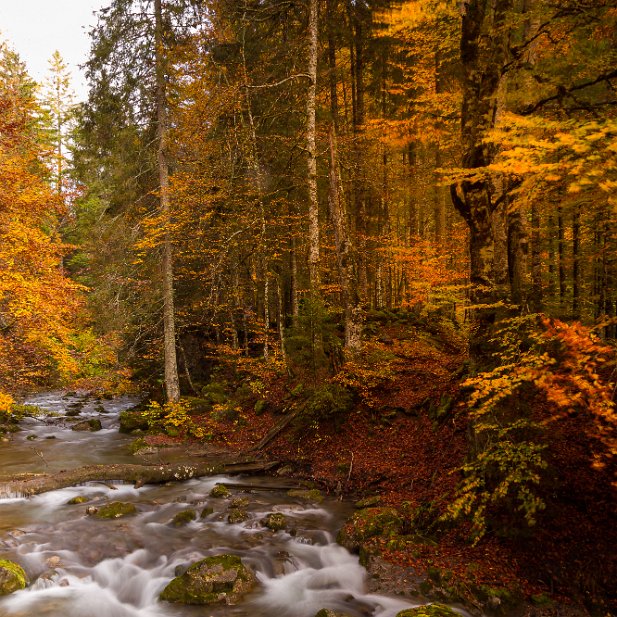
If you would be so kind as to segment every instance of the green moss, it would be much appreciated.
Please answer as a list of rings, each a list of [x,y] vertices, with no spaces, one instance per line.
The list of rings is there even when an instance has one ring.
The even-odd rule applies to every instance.
[[[206,558],[190,566],[182,575],[175,578],[168,584],[160,595],[161,600],[177,603],[197,605],[221,603],[232,603],[236,601],[238,596],[250,590],[255,585],[255,578],[252,573],[242,562],[238,556],[226,554]]]
[[[77,505],[89,502],[91,498],[84,496],[77,496],[73,498],[72,498],[66,502],[68,506],[69,505]]]
[[[245,521],[249,518],[247,512],[241,509],[236,508],[232,510],[229,514],[227,519],[229,524],[237,524]]]
[[[131,433],[138,430],[145,431],[149,429],[148,417],[142,411],[127,410],[120,413],[119,420],[120,424],[119,428],[119,432],[124,433]]]
[[[284,514],[280,513],[269,513],[263,521],[264,526],[274,531],[278,531],[284,529],[287,525],[287,519]]]
[[[363,509],[371,507],[375,507],[379,505],[382,499],[380,495],[376,495],[374,496],[369,496],[361,499],[354,504],[357,509]]]
[[[215,484],[215,485],[210,492],[210,496],[216,498],[226,498],[231,495],[230,491],[224,485],[220,484]]]
[[[222,404],[226,402],[229,398],[224,384],[214,381],[209,384],[203,388],[202,393],[203,398],[207,401],[212,404]]]
[[[171,522],[171,526],[178,527],[184,526],[197,518],[197,514],[195,510],[189,509],[177,513],[173,518]]]
[[[260,415],[264,413],[267,407],[267,403],[264,399],[260,399],[255,403],[254,408],[255,414],[259,416]]]
[[[25,572],[21,566],[14,562],[7,560],[0,559],[0,596],[3,596],[25,588],[27,585],[27,580]]]
[[[249,504],[250,503],[248,498],[242,497],[237,497],[233,499],[232,499],[229,505],[230,508],[246,508]]]
[[[114,519],[137,514],[137,509],[134,504],[121,502],[112,502],[99,508],[95,515],[97,518],[104,519]]]
[[[102,429],[102,425],[100,420],[96,418],[89,419],[79,422],[72,427],[72,431],[89,431],[94,432],[98,431]]]
[[[150,447],[147,443],[144,438],[140,437],[131,442],[128,447],[131,454],[136,455],[141,453],[145,451],[149,451]]]
[[[312,489],[308,490],[302,489],[292,489],[286,494],[290,497],[304,501],[308,502],[312,502],[319,503],[323,502],[324,498],[323,494],[317,489]]]
[[[214,510],[213,508],[208,506],[209,507],[204,507],[202,511],[201,510],[200,518],[205,518],[210,515],[213,514]]]
[[[336,612],[332,610],[324,608],[317,612],[314,617],[349,617],[347,614]]]
[[[396,617],[458,617],[458,614],[450,608],[442,604],[432,604],[409,609],[407,609],[397,613]]]
[[[553,603],[552,599],[545,593],[533,595],[530,598],[531,603],[535,606],[542,607],[547,607],[552,605]]]

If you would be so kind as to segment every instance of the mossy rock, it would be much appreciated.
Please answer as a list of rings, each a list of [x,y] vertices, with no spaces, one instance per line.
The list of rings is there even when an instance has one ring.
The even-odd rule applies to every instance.
[[[120,413],[119,420],[119,432],[124,433],[131,433],[138,430],[143,431],[147,431],[149,427],[148,419],[143,412],[134,410],[127,410]]]
[[[237,508],[232,510],[229,514],[227,518],[228,523],[232,524],[236,524],[241,523],[245,521],[249,518],[247,512],[242,509]]]
[[[170,524],[175,527],[181,527],[186,525],[197,518],[197,514],[195,510],[188,509],[179,512],[174,516]]]
[[[77,496],[72,498],[65,503],[68,505],[77,505],[89,502],[90,498],[86,496]]]
[[[281,513],[269,513],[262,522],[264,526],[273,531],[277,531],[285,529],[287,525],[287,519],[285,515]]]
[[[135,505],[131,503],[119,502],[111,502],[100,507],[97,511],[93,513],[97,518],[104,519],[115,519],[134,515],[137,513],[137,509]]]
[[[210,491],[210,496],[216,498],[227,498],[232,494],[227,487],[221,484],[216,484]]]
[[[407,609],[397,613],[396,617],[460,617],[458,613],[457,613],[447,606],[442,604],[431,604],[410,609]]]
[[[222,404],[226,402],[229,398],[224,384],[217,382],[212,382],[204,387],[202,391],[202,395],[203,399],[204,399],[212,404]]]
[[[304,501],[309,502],[319,503],[323,502],[324,498],[323,494],[317,489],[293,489],[287,492],[287,494],[290,497]]]
[[[184,396],[183,400],[187,402],[189,406],[188,411],[189,415],[202,415],[210,413],[212,410],[212,403],[209,399],[198,397]]]
[[[14,562],[7,560],[0,559],[0,596],[7,595],[19,590],[24,589],[27,585],[27,580],[25,572],[21,566]]]
[[[144,438],[140,437],[130,443],[128,447],[130,453],[136,456],[140,455],[151,454],[157,451],[156,447],[151,446],[146,442]]]
[[[85,431],[96,432],[101,430],[102,426],[101,421],[97,418],[93,418],[91,419],[85,420],[77,423],[72,426],[72,431]]]
[[[240,558],[234,555],[224,554],[206,558],[190,566],[182,575],[175,578],[166,586],[159,596],[161,600],[176,603],[195,605],[222,604],[235,604],[242,595],[248,592],[254,587],[256,580],[252,571],[243,564]]]
[[[475,590],[476,597],[482,601],[487,606],[493,610],[499,612],[507,612],[511,609],[516,607],[523,599],[522,595],[518,589],[503,587],[494,587],[487,585],[480,585]]]
[[[202,509],[200,516],[201,519],[205,518],[210,515],[214,513],[214,509],[211,507],[207,506]]]
[[[268,405],[267,401],[263,399],[258,399],[260,400],[257,400],[254,406],[254,410],[256,415],[258,416],[263,414],[266,410]]]
[[[360,509],[364,509],[378,506],[381,502],[383,498],[379,495],[375,495],[373,496],[369,496],[359,500],[354,504],[355,508]]]
[[[248,506],[250,502],[248,498],[244,497],[237,497],[233,499],[232,499],[229,505],[230,508],[245,508]]]
[[[365,541],[376,536],[390,536],[399,534],[402,528],[403,522],[399,514],[396,509],[389,507],[376,507],[374,508],[367,508],[354,513],[351,520],[342,528],[338,535],[337,540],[341,545],[351,551],[357,552]]]
[[[553,605],[553,600],[545,593],[538,594],[530,596],[530,601],[534,606],[541,607],[548,607]]]
[[[350,617],[348,614],[344,613],[337,612],[330,609],[324,608],[317,612],[314,617]]]

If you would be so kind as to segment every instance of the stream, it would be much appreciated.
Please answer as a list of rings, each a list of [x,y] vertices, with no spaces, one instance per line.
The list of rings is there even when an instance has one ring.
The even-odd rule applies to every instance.
[[[95,483],[54,491],[30,498],[10,497],[0,498],[0,557],[17,561],[24,567],[32,584],[28,588],[0,599],[0,617],[206,617],[312,617],[324,607],[358,617],[394,617],[400,610],[418,605],[410,600],[366,593],[366,572],[356,557],[335,543],[335,535],[353,506],[329,498],[318,506],[290,499],[283,490],[260,490],[230,487],[233,497],[248,497],[248,520],[238,524],[228,524],[229,500],[208,497],[216,482],[254,485],[257,489],[276,485],[277,480],[269,477],[231,478],[218,476],[167,485],[149,485],[136,489],[132,485]],[[64,417],[67,408],[84,402],[79,395],[69,396],[57,391],[31,397],[27,402],[49,411],[54,415],[23,419],[22,430],[0,447],[0,468],[3,476],[23,472],[49,472],[95,463],[136,462],[127,447],[133,437],[118,433],[118,413],[136,404],[135,398],[125,397],[107,401],[87,400],[78,419],[99,418],[104,429],[94,432],[71,431],[71,419]],[[185,606],[158,601],[158,595],[180,568],[209,555],[235,553],[257,573],[259,585],[236,606]],[[111,501],[134,502],[138,515],[114,520],[99,520],[86,514],[86,506],[98,506]],[[199,512],[209,505],[215,512],[177,529],[169,524],[176,513],[191,508]],[[292,523],[289,531],[271,532],[259,522],[270,512],[283,512]],[[91,498],[87,504],[67,505],[68,500],[79,495]]]

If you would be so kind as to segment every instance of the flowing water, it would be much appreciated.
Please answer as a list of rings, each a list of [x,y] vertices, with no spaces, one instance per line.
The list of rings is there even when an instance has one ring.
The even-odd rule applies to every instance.
[[[135,487],[131,485],[94,483],[55,491],[27,499],[16,496],[0,498],[0,558],[13,559],[22,565],[33,583],[28,588],[0,599],[0,617],[226,617],[311,617],[323,607],[343,611],[356,617],[393,617],[398,611],[416,604],[399,598],[366,593],[366,573],[354,556],[333,541],[351,507],[331,499],[318,506],[294,501],[282,490],[261,490],[277,481],[270,478],[228,478],[214,477],[170,485]],[[136,403],[130,397],[86,404],[78,419],[99,416],[104,429],[95,433],[71,431],[71,420],[59,416],[77,400],[59,393],[50,393],[28,400],[58,415],[25,420],[21,426],[25,429],[0,447],[0,473],[55,471],[92,463],[135,462],[126,447],[131,438],[117,433],[118,413]],[[260,584],[237,606],[187,607],[158,601],[158,595],[178,569],[211,554],[234,553],[255,570]],[[228,524],[229,500],[209,498],[208,494],[216,482],[251,484],[260,490],[229,487],[234,495],[249,499],[248,520],[238,524]],[[137,516],[102,521],[86,515],[86,507],[111,501],[133,502],[138,510]],[[175,514],[190,507],[199,512],[208,505],[215,512],[178,529],[169,524]],[[270,512],[283,512],[291,522],[289,531],[271,532],[259,523]],[[78,495],[90,497],[88,504],[68,505],[68,500]]]

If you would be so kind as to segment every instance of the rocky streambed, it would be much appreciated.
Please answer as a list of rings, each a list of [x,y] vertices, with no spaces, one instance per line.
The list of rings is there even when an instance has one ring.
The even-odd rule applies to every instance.
[[[375,592],[357,557],[335,542],[336,534],[354,506],[323,497],[316,491],[289,491],[278,478],[217,476],[172,483],[140,486],[115,482],[92,482],[31,496],[7,495],[0,500],[0,561],[0,582],[9,575],[2,565],[11,562],[23,567],[26,582],[0,598],[0,617],[164,617],[171,616],[306,617],[335,615],[393,617],[405,611],[404,616],[453,614],[445,607],[422,607],[420,601],[400,595],[405,589],[390,588],[387,594]],[[11,435],[0,450],[2,475],[55,472],[88,464],[134,463],[128,447],[131,438],[117,433],[118,414],[136,402],[129,397],[108,401],[93,401],[60,393],[48,393],[28,401],[54,413],[22,421],[21,431]],[[96,429],[72,430],[76,422],[87,422]],[[79,414],[66,414],[79,408]]]

